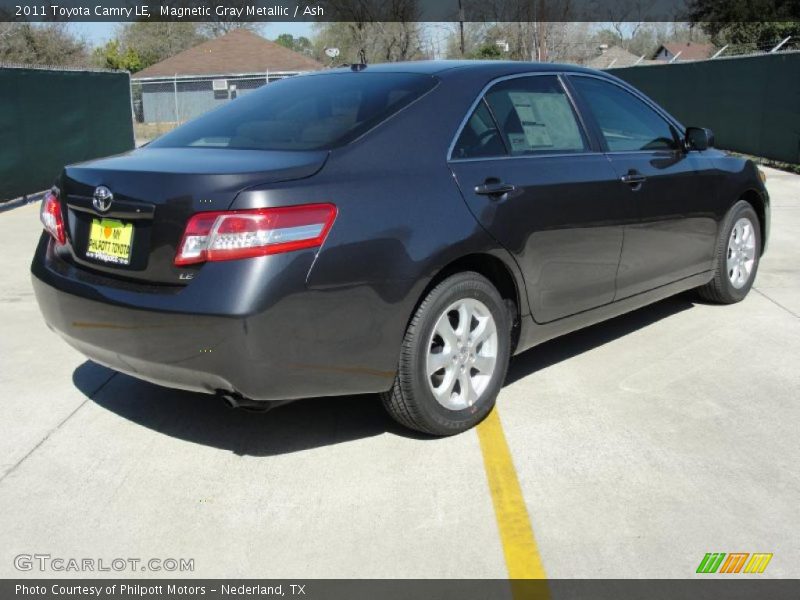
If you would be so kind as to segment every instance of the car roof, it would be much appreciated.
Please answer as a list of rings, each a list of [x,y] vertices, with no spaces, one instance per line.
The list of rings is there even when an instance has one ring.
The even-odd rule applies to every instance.
[[[469,70],[475,72],[482,72],[497,76],[519,73],[538,72],[576,72],[597,73],[597,71],[574,65],[550,63],[515,61],[481,60],[424,60],[402,62],[369,64],[364,66],[360,65],[346,65],[332,70],[318,72],[344,72],[356,70],[364,72],[396,72],[441,75],[451,71],[460,71]]]

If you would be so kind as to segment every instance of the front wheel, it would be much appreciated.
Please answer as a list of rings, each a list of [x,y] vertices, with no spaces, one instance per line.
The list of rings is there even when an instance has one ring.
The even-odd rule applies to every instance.
[[[511,321],[508,308],[493,285],[478,273],[466,272],[451,276],[440,283],[423,300],[410,322],[403,342],[397,375],[391,389],[382,395],[384,406],[395,420],[412,429],[435,435],[452,435],[470,428],[478,423],[491,411],[506,375],[510,353]]]
[[[709,301],[727,304],[736,303],[745,298],[753,284],[758,268],[761,245],[761,231],[758,217],[751,204],[741,199],[731,209],[726,216],[716,250],[714,274],[714,278],[707,284],[698,289],[700,296]]]

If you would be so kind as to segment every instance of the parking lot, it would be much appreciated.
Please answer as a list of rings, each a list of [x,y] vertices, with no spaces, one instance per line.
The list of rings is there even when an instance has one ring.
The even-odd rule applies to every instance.
[[[303,400],[264,414],[230,410],[214,397],[160,388],[88,362],[44,326],[33,296],[27,268],[40,232],[37,204],[0,212],[0,386],[3,414],[0,424],[0,577],[40,577],[41,571],[18,572],[13,557],[23,553],[108,560],[121,557],[194,559],[194,571],[169,576],[240,577],[496,578],[544,575],[550,578],[690,578],[707,552],[763,552],[775,554],[762,577],[800,577],[800,445],[797,432],[800,416],[800,176],[765,168],[772,197],[772,235],[752,293],[740,304],[726,307],[704,304],[688,293],[535,348],[515,358],[494,416],[474,431],[444,440],[416,436],[394,425],[374,396]],[[124,576],[159,576],[151,572],[125,572]]]

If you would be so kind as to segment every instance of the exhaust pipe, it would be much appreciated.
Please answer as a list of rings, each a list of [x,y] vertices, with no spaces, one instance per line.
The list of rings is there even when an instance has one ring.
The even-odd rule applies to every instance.
[[[220,393],[221,398],[226,406],[231,409],[235,409],[239,407],[239,402],[235,395],[228,393]]]
[[[240,393],[223,390],[218,390],[217,394],[221,397],[225,405],[231,409],[242,409],[254,412],[267,412],[277,407],[287,403],[290,401],[259,401],[244,397]]]

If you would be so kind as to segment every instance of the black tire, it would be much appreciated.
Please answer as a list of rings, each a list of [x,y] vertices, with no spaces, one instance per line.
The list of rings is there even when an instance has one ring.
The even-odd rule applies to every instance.
[[[402,345],[397,375],[391,389],[381,395],[384,406],[391,416],[402,425],[421,432],[438,436],[447,436],[462,432],[474,426],[484,419],[492,409],[506,376],[510,353],[511,330],[513,319],[508,307],[495,288],[486,278],[475,272],[463,272],[449,277],[437,285],[424,299],[414,314],[408,327]],[[489,311],[495,322],[497,334],[497,356],[495,366],[489,382],[472,405],[461,410],[450,409],[439,403],[429,385],[426,364],[427,355],[437,321],[447,308],[462,299],[474,299],[480,301]]]
[[[714,259],[714,276],[712,280],[697,290],[701,298],[708,301],[723,304],[731,304],[741,301],[746,297],[752,286],[756,276],[760,259],[760,251],[762,246],[760,222],[757,214],[751,204],[741,199],[728,212],[721,228]],[[753,266],[748,279],[740,288],[735,287],[731,281],[727,265],[728,251],[728,245],[732,230],[740,218],[748,218],[753,225],[753,232],[755,236],[755,250]]]

